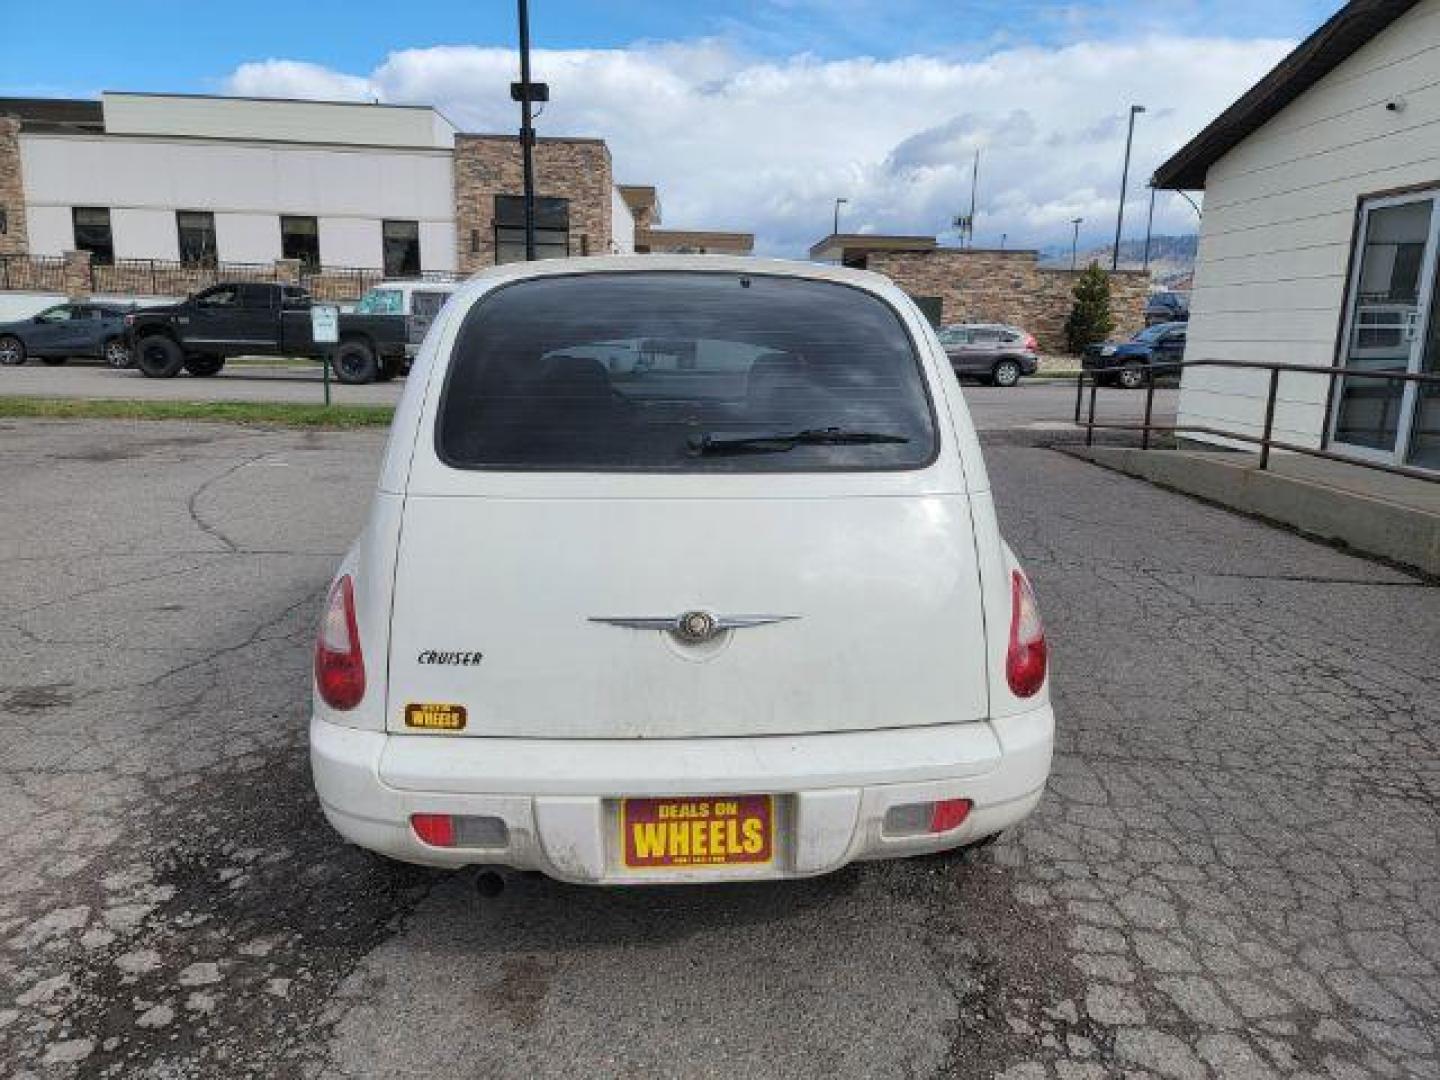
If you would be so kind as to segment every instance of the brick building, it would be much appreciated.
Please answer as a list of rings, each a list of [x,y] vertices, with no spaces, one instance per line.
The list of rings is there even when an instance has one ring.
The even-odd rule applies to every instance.
[[[942,248],[933,236],[893,236],[839,233],[826,237],[810,248],[810,257],[886,274],[915,299],[936,323],[995,322],[1017,325],[1034,334],[1044,352],[1065,351],[1064,323],[1071,309],[1077,272],[1041,266],[1037,251]],[[1111,308],[1117,334],[1128,335],[1144,326],[1143,310],[1148,291],[1148,274],[1122,270],[1111,275]]]

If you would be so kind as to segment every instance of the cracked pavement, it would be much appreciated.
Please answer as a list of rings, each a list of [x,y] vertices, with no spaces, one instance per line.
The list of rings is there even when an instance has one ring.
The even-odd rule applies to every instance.
[[[466,876],[390,867],[340,843],[311,797],[305,750],[310,639],[325,583],[362,518],[382,447],[380,434],[272,431],[219,424],[0,423],[0,808],[8,825],[0,836],[0,1073],[15,1077],[859,1076],[874,1077],[1440,1077],[1440,693],[1440,588],[1410,576],[1013,439],[986,451],[1007,536],[1034,577],[1054,649],[1059,744],[1051,791],[1030,823],[980,854],[863,866],[802,884],[606,892],[518,876],[498,900],[480,901]]]

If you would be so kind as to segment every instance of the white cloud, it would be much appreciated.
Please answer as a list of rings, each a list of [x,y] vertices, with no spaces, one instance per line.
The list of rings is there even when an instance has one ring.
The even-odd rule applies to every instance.
[[[1006,49],[973,61],[914,55],[891,60],[756,59],[716,41],[639,44],[625,49],[536,51],[533,77],[549,82],[553,99],[537,122],[541,134],[600,135],[611,144],[617,181],[659,185],[666,226],[754,230],[765,253],[799,254],[829,229],[834,196],[849,198],[841,226],[847,230],[936,233],[968,205],[972,155],[982,150],[978,242],[1034,246],[1068,242],[1072,217],[1086,218],[1085,234],[1102,240],[1114,219],[1127,109],[1135,101],[1150,108],[1137,122],[1129,220],[1143,230],[1145,180],[1150,171],[1273,65],[1293,44],[1285,41],[1151,37],[1144,40]],[[242,94],[431,103],[468,130],[511,131],[519,121],[507,87],[517,77],[515,53],[497,48],[442,47],[394,52],[374,71],[360,76],[284,59],[244,64],[228,78],[227,89]],[[1179,198],[1162,195],[1157,207],[1156,231],[1190,231],[1195,215]]]

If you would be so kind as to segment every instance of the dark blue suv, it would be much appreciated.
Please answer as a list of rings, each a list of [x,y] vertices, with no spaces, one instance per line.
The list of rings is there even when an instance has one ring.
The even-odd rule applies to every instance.
[[[1170,322],[1147,327],[1125,342],[1109,342],[1088,346],[1081,357],[1083,370],[1095,374],[1097,382],[1102,385],[1119,385],[1128,389],[1136,389],[1144,385],[1150,374],[1150,365],[1183,360],[1188,325],[1183,322]]]

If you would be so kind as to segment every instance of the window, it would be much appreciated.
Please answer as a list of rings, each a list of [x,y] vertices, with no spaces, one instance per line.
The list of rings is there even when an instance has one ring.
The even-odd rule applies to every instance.
[[[915,348],[895,310],[875,296],[847,286],[793,278],[709,273],[631,273],[534,278],[499,288],[469,311],[454,349],[437,428],[437,449],[443,460],[458,468],[707,472],[756,472],[917,468],[934,459],[935,427]],[[734,441],[829,427],[873,436],[873,441],[738,448]]]
[[[497,264],[526,260],[524,197],[511,195],[496,195],[494,207],[495,251]],[[535,241],[537,258],[559,258],[569,255],[569,220],[567,199],[537,196],[535,200]]]
[[[100,265],[112,265],[114,261],[114,250],[109,208],[73,207],[72,214],[76,250],[91,252],[92,263]]]
[[[197,306],[211,308],[234,307],[239,305],[239,286],[233,285],[222,285],[203,291],[195,296],[194,302]]]
[[[58,305],[43,311],[35,316],[35,321],[47,324],[57,324],[71,321],[75,316],[75,308],[71,305]]]
[[[8,231],[8,211],[4,208],[0,206],[0,235],[5,235]]]
[[[382,222],[383,273],[388,277],[419,277],[421,265],[418,222],[387,220]]]
[[[272,286],[261,284],[242,284],[237,286],[239,307],[255,309],[268,309],[273,307],[276,292]]]
[[[304,269],[315,270],[320,266],[320,251],[318,233],[318,220],[314,217],[282,216],[280,220],[282,257],[291,260],[298,260]]]
[[[182,264],[189,266],[214,266],[217,259],[215,222],[213,213],[194,211],[176,211],[179,257]]]

